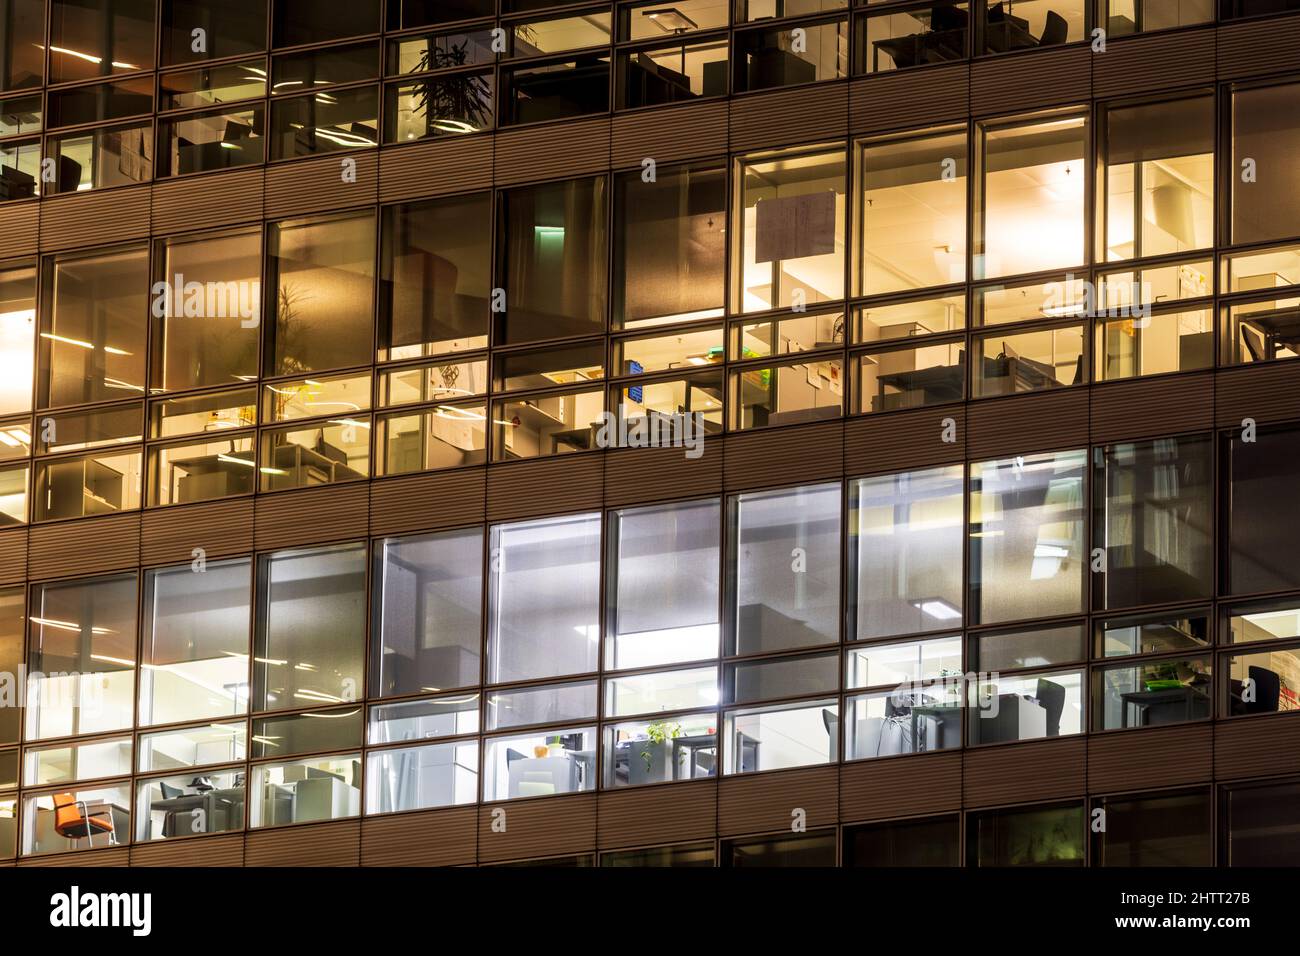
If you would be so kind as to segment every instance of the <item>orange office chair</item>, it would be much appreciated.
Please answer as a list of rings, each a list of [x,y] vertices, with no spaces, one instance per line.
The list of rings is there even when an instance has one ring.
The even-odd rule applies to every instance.
[[[78,800],[70,793],[53,794],[55,813],[54,829],[60,836],[70,839],[86,838],[90,846],[94,846],[93,837],[96,832],[109,834],[109,845],[117,843],[111,810],[105,814],[89,815],[87,802]]]

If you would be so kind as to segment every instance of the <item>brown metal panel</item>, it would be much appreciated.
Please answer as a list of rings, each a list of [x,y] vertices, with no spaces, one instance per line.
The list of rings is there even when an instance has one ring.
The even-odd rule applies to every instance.
[[[578,794],[569,796],[547,797],[480,807],[478,821],[479,859],[482,863],[571,854],[594,850],[596,843],[596,794]],[[500,833],[501,824],[503,820],[505,831]]]
[[[35,255],[38,248],[38,234],[40,219],[40,208],[38,200],[0,204],[0,259]]]
[[[1161,436],[1213,429],[1214,384],[1212,371],[1197,374],[1122,381],[1093,387],[1090,397],[1090,438],[1098,443],[1153,436]]]
[[[508,463],[489,468],[487,478],[487,519],[491,521],[601,509],[602,503],[605,458],[602,453],[576,453],[550,458]]]
[[[783,427],[727,436],[723,464],[725,486],[728,490],[811,482],[827,478],[841,477],[843,470],[844,422],[837,421],[827,423]],[[712,453],[706,441],[705,456]]]
[[[1105,53],[1097,55],[1093,61],[1092,93],[1097,98],[1107,98],[1213,82],[1215,65],[1215,30],[1211,27],[1167,33],[1160,32],[1108,40]]]
[[[207,836],[134,845],[130,850],[130,866],[163,867],[181,866],[188,867],[238,867],[244,864],[244,834],[238,833]]]
[[[264,169],[258,167],[159,181],[152,186],[152,223],[154,234],[168,234],[256,221],[262,219],[264,194]]]
[[[489,188],[492,184],[493,166],[493,139],[491,135],[466,135],[404,145],[391,149],[381,150],[379,158],[379,195],[382,202],[401,201]]]
[[[89,849],[71,853],[43,855],[20,859],[17,864],[20,867],[80,867],[92,868],[107,867],[124,867],[129,865],[129,851],[127,847]]]
[[[975,460],[1056,449],[1085,447],[1089,439],[1089,395],[1086,387],[1072,387],[1049,392],[990,399],[972,403],[968,412],[968,455]]]
[[[621,449],[607,452],[604,478],[606,505],[613,506],[648,501],[659,501],[720,493],[722,485],[722,441],[705,439],[701,447],[704,451],[697,459],[686,458],[686,448]]]
[[[1077,46],[1030,52],[1005,54],[975,60],[971,67],[971,112],[978,117],[1025,111],[1055,105],[1087,102],[1091,96],[1091,72],[1093,55],[1087,43]]]
[[[1214,750],[1214,774],[1217,779],[1234,779],[1259,776],[1300,773],[1300,721],[1294,713],[1265,716],[1255,716],[1221,721],[1215,725]]]
[[[852,81],[849,93],[849,121],[851,131],[856,134],[916,127],[919,123],[936,124],[948,121],[964,121],[969,115],[970,64],[960,63],[932,66],[914,70],[886,72]]]
[[[923,409],[850,419],[845,426],[844,469],[851,476],[888,473],[915,468],[927,467],[963,461],[965,442],[965,407],[958,405]],[[943,440],[948,433],[956,437],[952,442]]]
[[[838,81],[743,96],[731,101],[730,120],[730,141],[732,150],[745,150],[846,138],[848,130],[848,82]]]
[[[92,574],[136,567],[139,563],[140,514],[133,513],[59,522],[55,524],[34,526],[29,533],[29,578],[36,579]]]
[[[254,549],[253,519],[254,511],[254,498],[245,497],[204,503],[149,510],[142,514],[141,561],[145,566],[192,561],[194,548],[202,548],[206,559],[248,553]]]
[[[718,802],[718,834],[722,836],[769,831],[789,830],[795,820],[794,811],[802,809],[808,828],[836,823],[838,818],[839,772],[833,765],[745,775],[723,779],[719,785]]]
[[[255,543],[258,550],[366,537],[368,532],[369,488],[365,480],[346,484],[271,494],[257,497],[255,508]]]
[[[652,158],[660,165],[695,158],[725,155],[728,149],[728,104],[724,99],[709,102],[680,104],[666,109],[656,109],[617,114],[613,119],[611,154],[614,168],[639,167],[645,158]]]
[[[477,825],[477,808],[468,806],[455,808],[368,818],[362,823],[361,846],[361,865],[366,866],[452,866],[472,864],[476,861]]]
[[[249,832],[245,842],[245,866],[358,866],[360,853],[360,825],[357,819],[327,823],[291,826],[275,829]]]
[[[960,809],[962,798],[962,757],[959,751],[946,753],[915,755],[854,762],[843,765],[840,775],[840,817],[843,822],[874,820],[900,816],[947,812]]]
[[[324,157],[275,164],[267,168],[265,176],[265,213],[268,218],[278,218],[353,207],[378,202],[378,150],[346,152]],[[351,177],[351,164],[347,161],[355,162],[355,182],[344,181],[345,172]]]
[[[1087,779],[1089,793],[1100,793],[1177,786],[1207,781],[1212,777],[1212,726],[1206,722],[1175,727],[1132,730],[1098,735],[1089,739],[1087,753]]]
[[[1223,24],[1217,30],[1217,72],[1220,79],[1231,79],[1293,71],[1300,60],[1300,14],[1282,18],[1274,17]]]
[[[1029,742],[972,749],[966,752],[963,767],[963,803],[969,807],[1051,800],[1084,794],[1085,788],[1085,740],[1081,735],[1069,738]]]
[[[370,489],[370,529],[372,534],[392,534],[481,523],[485,515],[486,471],[485,467],[478,467],[392,478],[373,482]]]
[[[505,130],[497,134],[495,144],[494,173],[496,184],[511,184],[581,176],[604,171],[609,169],[611,121],[607,115],[568,122]]]
[[[21,528],[0,532],[0,583],[22,582],[27,576],[28,529]]]
[[[1243,419],[1251,418],[1258,422],[1286,421],[1300,417],[1300,361],[1283,361],[1277,363],[1261,364],[1223,370],[1217,372],[1215,394],[1215,421],[1219,427],[1239,427]]]
[[[40,201],[40,246],[43,251],[78,248],[145,238],[150,234],[152,187],[148,184],[55,196]]]
[[[599,797],[597,820],[597,841],[601,848],[680,842],[713,838],[716,824],[718,789],[716,779],[602,792]]]

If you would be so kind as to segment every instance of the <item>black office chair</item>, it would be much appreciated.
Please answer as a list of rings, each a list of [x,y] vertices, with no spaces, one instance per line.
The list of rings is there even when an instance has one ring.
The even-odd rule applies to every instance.
[[[1269,669],[1253,665],[1248,667],[1248,676],[1254,686],[1254,700],[1245,702],[1243,708],[1245,713],[1270,713],[1278,711],[1280,699],[1280,675]]]
[[[931,32],[935,32],[967,28],[968,18],[965,11],[953,5],[941,5],[931,8]]]
[[[1046,711],[1046,736],[1060,736],[1060,723],[1066,699],[1066,691],[1063,686],[1052,681],[1039,678],[1036,689],[1036,698]]]
[[[1053,45],[1064,43],[1068,38],[1068,22],[1060,15],[1054,11],[1048,10],[1044,30],[1039,40],[1039,46]]]

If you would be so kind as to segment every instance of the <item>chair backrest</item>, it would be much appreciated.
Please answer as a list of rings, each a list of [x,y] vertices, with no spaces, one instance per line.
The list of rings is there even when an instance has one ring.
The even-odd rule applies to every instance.
[[[1265,361],[1265,350],[1263,338],[1254,330],[1244,324],[1241,328],[1243,340],[1252,361]]]
[[[1047,13],[1043,33],[1039,41],[1040,45],[1052,45],[1066,42],[1068,35],[1068,22],[1059,14],[1049,9]]]
[[[1245,710],[1249,713],[1277,712],[1279,706],[1280,698],[1280,678],[1278,674],[1270,669],[1252,665],[1248,667],[1248,676],[1254,683],[1254,692],[1255,700],[1245,703]]]
[[[1036,690],[1036,697],[1046,711],[1046,735],[1051,736],[1057,736],[1060,732],[1060,720],[1064,707],[1066,694],[1065,687],[1050,680],[1038,679]]]
[[[55,810],[55,819],[54,824],[56,832],[60,832],[66,828],[82,823],[82,816],[73,793],[61,793],[52,795],[52,799]]]

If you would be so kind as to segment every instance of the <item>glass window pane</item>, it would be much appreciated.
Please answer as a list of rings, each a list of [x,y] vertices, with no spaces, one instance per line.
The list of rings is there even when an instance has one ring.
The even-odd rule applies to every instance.
[[[211,441],[150,449],[149,506],[193,502],[253,493],[256,470],[254,436],[250,433],[243,435],[234,435]]]
[[[1008,3],[1005,11],[1002,3],[994,0],[985,0],[985,53],[1002,53],[1014,50],[1074,42],[1083,38],[1088,6],[1083,0],[1028,0],[1013,5]]]
[[[583,391],[554,393],[513,401],[494,402],[492,406],[493,438],[493,457],[496,461],[538,457],[592,450],[597,447],[598,438],[607,428],[608,420],[605,409],[603,388]]]
[[[609,85],[610,57],[602,53],[592,53],[540,66],[522,67],[501,71],[503,123],[510,124],[549,121],[609,111]]]
[[[836,837],[834,829],[794,836],[780,835],[722,841],[719,865],[725,867],[770,868],[834,867],[836,863]]]
[[[1203,790],[1189,793],[1132,797],[1110,797],[1096,801],[1096,807],[1103,809],[1107,826],[1096,836],[1093,865],[1119,867],[1164,866],[1193,866],[1208,867],[1213,865],[1213,822],[1210,791]]]
[[[717,667],[705,667],[656,672],[605,679],[605,715],[614,717],[694,708],[716,705],[720,699]]]
[[[971,744],[1001,743],[1078,734],[1084,731],[1084,676],[1079,670],[1021,677],[984,674],[968,685],[970,708],[968,722]]]
[[[509,729],[535,724],[554,723],[595,718],[597,707],[597,683],[593,680],[581,682],[493,692],[486,695],[485,730]]]
[[[974,367],[973,393],[975,398],[1052,389],[1087,383],[1084,349],[1084,327],[1080,325],[1013,334],[1004,332],[976,339],[979,358]]]
[[[379,32],[381,24],[380,11],[380,0],[281,0],[275,0],[273,8],[273,44],[278,47],[323,42]]]
[[[128,783],[81,787],[53,793],[24,796],[22,810],[23,856],[76,851],[107,847],[113,843],[128,843],[130,835],[130,788]]]
[[[1140,376],[1206,369],[1214,365],[1214,338],[1213,311],[1208,309],[1168,313],[1142,318],[1124,318],[1097,322],[1096,371],[1098,381],[1116,380]]]
[[[582,792],[596,789],[596,734],[594,728],[581,728],[486,740],[484,747],[484,800],[491,801]]]
[[[615,562],[611,597],[613,608],[605,668],[610,669],[651,666],[717,657],[719,643],[719,592],[720,504],[714,500],[613,511],[611,525]]]
[[[1300,172],[1290,160],[1300,149],[1300,123],[1296,119],[1300,95],[1300,84],[1287,84],[1235,90],[1232,95],[1232,169],[1243,171],[1243,175],[1232,176],[1231,242],[1239,244],[1287,238],[1296,233],[1295,223],[1300,216]],[[1247,160],[1256,173],[1246,181],[1243,165]]]
[[[1085,862],[1085,814],[1082,804],[1060,807],[1030,807],[985,811],[967,815],[967,866],[983,867],[1031,866],[1082,867]]]
[[[7,0],[4,6],[6,34],[0,44],[3,54],[0,58],[0,90],[12,90],[41,85],[44,77],[45,11],[45,0]]]
[[[1209,622],[1205,614],[1145,616],[1140,618],[1117,619],[1101,622],[1096,627],[1096,655],[1108,658],[1194,649],[1210,644]]]
[[[1093,671],[1095,706],[1093,722],[1095,730],[1144,727],[1210,718],[1212,706],[1210,659],[1203,657],[1107,667]]]
[[[370,746],[408,741],[477,733],[479,729],[479,696],[476,692],[451,696],[371,707],[368,721],[367,742]]]
[[[0,381],[0,413],[7,414],[31,410],[36,332],[35,316],[36,298],[36,269],[29,266],[0,270],[0,369],[4,369]]]
[[[283,159],[328,153],[341,150],[374,147],[378,142],[379,88],[374,86],[348,89],[275,101],[271,105],[272,159]]]
[[[729,775],[821,764],[835,761],[838,748],[839,704],[834,698],[821,701],[772,705],[730,711],[725,714],[724,773]]]
[[[600,634],[600,567],[601,521],[599,513],[492,526],[491,535],[489,600],[488,683],[498,683],[592,672],[597,669]]]
[[[962,699],[960,678],[921,685],[903,685],[891,690],[881,690],[846,698],[846,719],[845,736],[846,758],[852,760],[937,751],[961,746]]]
[[[50,82],[79,80],[150,68],[154,62],[154,26],[155,6],[153,0],[53,0],[51,7],[50,32]]]
[[[873,73],[962,59],[967,56],[967,37],[969,30],[969,5],[964,4],[946,4],[858,19],[857,58],[856,73]]]
[[[292,762],[255,765],[252,769],[252,784],[249,799],[249,825],[253,828],[355,817],[361,814],[360,788],[361,762],[359,753],[328,757],[317,757]]]
[[[162,4],[162,65],[195,62],[261,51],[266,47],[267,0],[242,0],[237,5],[220,0],[165,0]],[[194,29],[203,29],[205,33],[203,49],[195,50]]]
[[[241,770],[224,770],[197,776],[186,774],[137,782],[136,799],[136,839],[142,841],[164,840],[176,837],[243,830],[245,809],[245,772]]]
[[[859,480],[851,486],[849,529],[849,595],[856,618],[856,639],[946,630],[961,622],[963,604],[962,586],[963,478],[961,466],[948,467]]]
[[[733,400],[733,424],[738,430],[817,421],[838,417],[842,414],[843,398],[843,362],[837,357],[823,361],[807,361],[739,372],[730,375]]]
[[[846,75],[848,63],[848,30],[846,21],[840,20],[828,23],[802,24],[799,28],[805,32],[803,42],[796,43],[789,28],[756,29],[735,33],[734,88],[736,92],[759,90],[837,79]],[[844,6],[841,1],[834,6]]]
[[[1251,714],[1265,714],[1300,710],[1300,649],[1264,647],[1252,653],[1234,654],[1226,658],[1228,689],[1228,714],[1233,716]]]
[[[252,721],[252,758],[281,757],[360,746],[362,741],[363,709],[358,706],[349,709],[307,713],[280,717],[256,718]]]
[[[876,867],[959,866],[961,857],[960,816],[955,815],[898,821],[845,828],[843,866],[850,867]]]
[[[972,464],[970,496],[970,549],[972,614],[981,623],[1038,618],[1082,611],[1084,554],[1084,479],[1087,453],[1080,451],[1037,455]]]
[[[711,868],[715,866],[715,853],[713,843],[709,843],[608,852],[601,855],[600,867],[706,867]]]
[[[727,92],[728,72],[728,47],[725,37],[711,42],[683,43],[666,47],[623,53],[618,56],[617,109],[631,109],[687,101],[702,97],[724,96]]]
[[[178,769],[243,760],[246,756],[247,730],[243,720],[236,722],[213,722],[203,726],[141,734],[138,747],[138,769],[142,772]]]
[[[358,418],[350,416],[293,429],[281,429],[263,432],[262,463],[259,469],[262,490],[267,491],[320,485],[365,479],[369,471],[370,421],[369,416]]]
[[[281,551],[259,558],[259,617],[254,659],[254,701],[256,710],[279,710],[325,703],[340,703],[358,698],[364,663],[366,591],[366,545],[358,544],[323,548]]]
[[[25,646],[24,637],[26,625],[25,604],[25,587],[19,586],[0,589],[0,673],[16,675],[23,669],[25,660]],[[22,711],[12,704],[0,707],[0,744],[18,743],[20,737],[21,717]],[[9,693],[16,694],[18,687],[11,685]],[[16,775],[12,785],[17,786]]]
[[[159,176],[181,175],[260,164],[265,160],[265,110],[259,106],[239,111],[217,111],[200,114],[190,114],[183,118],[162,121],[160,125],[160,149],[164,151],[159,164]]]
[[[451,135],[460,135],[491,129],[495,122],[494,104],[495,78],[493,72],[440,75],[400,83],[388,84],[385,88],[385,143],[400,143]]]
[[[36,521],[105,514],[139,508],[142,483],[142,456],[138,449],[117,454],[105,453],[83,458],[72,458],[38,463],[34,492]]]
[[[649,722],[633,722],[606,726],[604,730],[605,788],[615,788],[715,776],[717,759],[716,714],[707,713],[678,716]]]
[[[962,647],[960,635],[932,640],[860,645],[851,647],[847,653],[845,676],[845,683],[848,688],[895,687],[907,683],[939,680],[962,675]]]
[[[1087,654],[1085,628],[1081,625],[1067,625],[1053,628],[986,633],[973,635],[972,666],[981,671],[994,672],[1066,664],[1086,658]]]
[[[1300,477],[1300,428],[1260,428],[1250,442],[1241,441],[1239,432],[1229,436],[1229,492],[1227,496],[1229,589],[1231,593],[1244,594],[1289,590],[1300,587],[1300,566],[1293,559],[1295,547],[1294,529],[1300,526],[1300,500],[1293,494]]]
[[[27,787],[60,784],[78,781],[129,774],[132,766],[130,737],[74,744],[62,744],[37,748],[29,747],[24,752],[23,784]]]
[[[965,397],[965,340],[955,342],[937,343],[916,347],[889,349],[858,356],[856,370],[859,411],[872,413],[914,408],[959,401]]]
[[[477,802],[478,778],[478,740],[472,740],[373,752],[368,753],[366,771],[366,815],[469,804]]]
[[[833,692],[839,685],[839,662],[837,653],[812,655],[788,656],[773,659],[732,663],[723,665],[723,699],[726,704],[751,703],[766,700]]]

